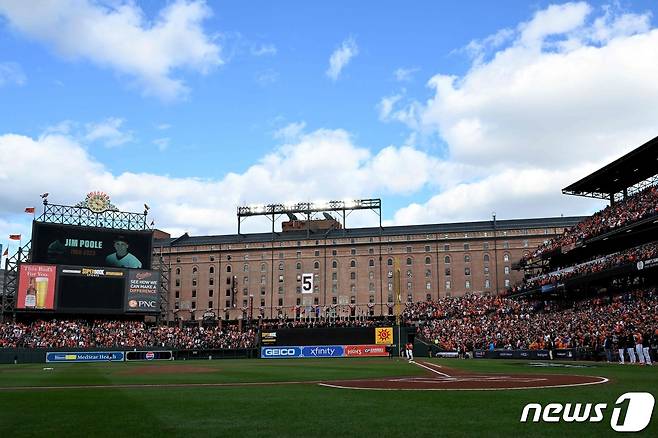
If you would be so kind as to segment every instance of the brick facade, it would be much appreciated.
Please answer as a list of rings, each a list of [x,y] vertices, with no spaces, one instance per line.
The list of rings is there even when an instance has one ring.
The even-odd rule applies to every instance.
[[[279,314],[292,318],[298,306],[311,310],[309,306],[318,305],[322,314],[330,310],[342,315],[369,313],[375,315],[389,314],[395,298],[393,292],[393,265],[395,257],[399,260],[401,275],[401,301],[417,301],[473,293],[496,294],[521,280],[521,273],[512,269],[512,265],[526,253],[577,222],[581,218],[549,218],[498,222],[495,230],[493,222],[398,227],[334,231],[321,237],[283,233],[274,235],[214,236],[191,237],[156,241],[156,251],[162,251],[166,263],[170,266],[169,319],[201,319],[205,311],[212,310],[218,317],[233,319],[247,316],[250,306],[255,318],[262,313],[265,318],[276,318]],[[313,293],[301,294],[301,276],[304,272],[314,275]],[[233,282],[236,294],[231,298]],[[253,295],[253,308],[248,300]]]

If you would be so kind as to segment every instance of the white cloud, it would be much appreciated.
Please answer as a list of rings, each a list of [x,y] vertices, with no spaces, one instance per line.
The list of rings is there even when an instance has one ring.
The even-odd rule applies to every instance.
[[[599,42],[606,42],[612,39],[638,33],[644,33],[650,30],[650,25],[651,13],[642,14],[624,13],[619,13],[612,6],[608,6],[604,8],[606,13],[595,20],[590,31],[592,40]]]
[[[390,118],[392,112],[395,105],[402,97],[402,96],[398,94],[391,96],[385,97],[381,99],[378,105],[379,113],[379,119],[383,121],[387,121],[391,119]]]
[[[209,180],[143,173],[128,172],[113,174],[91,156],[75,138],[61,133],[47,133],[38,138],[10,134],[0,135],[0,184],[7,189],[0,193],[0,217],[22,210],[26,201],[38,199],[38,194],[49,191],[53,202],[75,203],[91,190],[102,190],[110,194],[119,208],[139,212],[144,202],[148,203],[158,226],[173,232],[188,231],[194,233],[235,233],[235,206],[244,204],[369,197],[390,194],[405,194],[427,185],[442,184],[443,164],[424,152],[410,147],[387,147],[375,153],[354,144],[350,135],[346,131],[321,129],[307,134],[298,132],[296,141],[285,144],[260,159],[241,174],[229,173],[218,179]]]
[[[548,217],[560,215],[579,215],[585,212],[602,208],[603,202],[596,200],[587,200],[561,195],[558,187],[563,187],[585,175],[587,172],[596,169],[595,164],[563,171],[535,168],[504,170],[473,182],[463,182],[432,197],[424,203],[415,203],[396,211],[393,223],[401,224],[434,223],[448,221],[486,220],[491,217],[491,213],[495,211],[498,218],[517,218]]]
[[[127,143],[133,141],[133,137],[132,133],[121,130],[124,120],[120,118],[108,118],[103,121],[96,123],[90,123],[86,125],[86,133],[84,136],[84,140],[88,142],[94,142],[98,141],[103,143],[107,147],[116,147]]]
[[[452,187],[437,194],[425,202],[414,204],[397,212],[395,221],[408,223],[483,218],[492,210],[499,210],[499,217],[536,216],[587,212],[599,206],[601,202],[567,197],[560,194],[561,188],[640,145],[658,134],[655,123],[658,118],[658,67],[658,29],[649,28],[650,15],[629,13],[611,8],[596,12],[585,2],[549,6],[512,30],[504,29],[481,41],[472,42],[466,50],[473,58],[471,68],[462,76],[435,75],[427,83],[433,95],[428,99],[400,99],[384,98],[380,107],[380,118],[405,122],[415,133],[425,136],[434,132],[445,145],[448,164],[469,166],[478,174],[466,179],[453,181]]]
[[[565,34],[578,28],[584,24],[586,18],[591,12],[591,8],[587,3],[581,2],[576,3],[568,3],[561,5],[550,5],[546,9],[536,12],[532,20],[519,26],[520,34],[520,43],[527,46],[534,46],[543,44],[548,36]]]
[[[273,44],[263,44],[259,45],[255,45],[251,47],[251,54],[255,56],[273,56],[277,54],[277,47]]]
[[[304,128],[306,127],[306,123],[302,121],[303,122],[293,122],[283,127],[276,130],[273,135],[274,139],[282,140],[286,142],[290,142],[298,140],[303,132]]]
[[[359,51],[357,44],[353,37],[350,37],[342,42],[341,46],[332,53],[329,60],[329,67],[326,73],[332,80],[336,81],[340,75],[344,67],[350,62],[352,58],[358,55]]]
[[[394,75],[397,81],[402,82],[409,82],[413,79],[413,75],[421,69],[417,68],[413,67],[415,68],[399,68],[395,70]]]
[[[188,90],[182,79],[174,77],[174,73],[183,68],[205,73],[222,63],[220,48],[202,28],[202,22],[212,14],[204,2],[178,0],[162,8],[154,20],[145,18],[143,11],[133,2],[116,1],[108,4],[101,4],[87,0],[64,0],[53,2],[40,2],[37,7],[33,3],[0,0],[0,12],[17,31],[52,47],[63,56],[75,59],[84,59],[134,78],[145,95],[154,95],[164,100],[170,100],[184,97]]]
[[[21,67],[18,63],[12,62],[5,62],[0,64],[0,87],[10,84],[15,85],[21,86],[26,83],[27,79]]]

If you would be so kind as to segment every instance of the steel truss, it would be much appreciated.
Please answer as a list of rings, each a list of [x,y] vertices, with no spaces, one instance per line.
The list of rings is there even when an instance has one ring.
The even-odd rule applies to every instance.
[[[307,238],[310,233],[310,222],[314,217],[314,213],[333,212],[337,212],[342,213],[342,226],[347,229],[346,220],[348,215],[357,210],[370,210],[379,216],[379,227],[382,229],[381,199],[377,198],[371,199],[363,199],[343,201],[338,201],[318,202],[314,203],[308,202],[302,202],[288,205],[284,204],[271,204],[260,206],[241,206],[237,207],[237,215],[238,235],[241,235],[241,223],[245,218],[253,216],[265,216],[270,219],[272,227],[272,234],[275,234],[274,226],[277,219],[285,214],[303,214],[307,223]]]

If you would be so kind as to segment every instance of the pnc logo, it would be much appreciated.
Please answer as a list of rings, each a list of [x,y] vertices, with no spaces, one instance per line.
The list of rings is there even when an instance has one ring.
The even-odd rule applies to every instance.
[[[535,403],[525,405],[521,415],[520,422],[527,422],[532,412],[531,422],[536,423],[542,421],[547,423],[570,422],[589,422],[594,423],[604,421],[607,403],[599,403],[595,404],[589,403],[584,404],[578,403],[572,404],[550,403],[545,406]],[[616,400],[609,424],[613,430],[619,432],[638,432],[643,430],[650,422],[655,402],[653,394],[644,392],[630,392],[622,395]],[[624,405],[628,402],[624,412]]]
[[[135,300],[129,300],[128,304],[130,308],[136,308],[138,305],[137,301]]]

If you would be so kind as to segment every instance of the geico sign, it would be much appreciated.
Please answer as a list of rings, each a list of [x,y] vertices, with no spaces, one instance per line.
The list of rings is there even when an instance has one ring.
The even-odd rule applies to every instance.
[[[266,349],[263,353],[267,356],[293,356],[297,353],[296,352],[294,348],[274,348],[270,349]]]
[[[590,403],[583,404],[579,403],[572,404],[550,403],[545,406],[535,403],[530,403],[525,406],[522,412],[520,422],[527,422],[532,411],[531,421],[535,423],[542,421],[549,423],[554,422],[601,422],[604,418],[604,413],[607,408],[607,403],[594,404]],[[625,416],[621,414],[624,407],[614,407],[610,421],[610,425],[613,430],[619,432],[637,432],[643,430],[650,422],[655,402],[653,395],[645,392],[630,392],[622,395],[615,401],[615,406],[621,405],[628,399]]]

